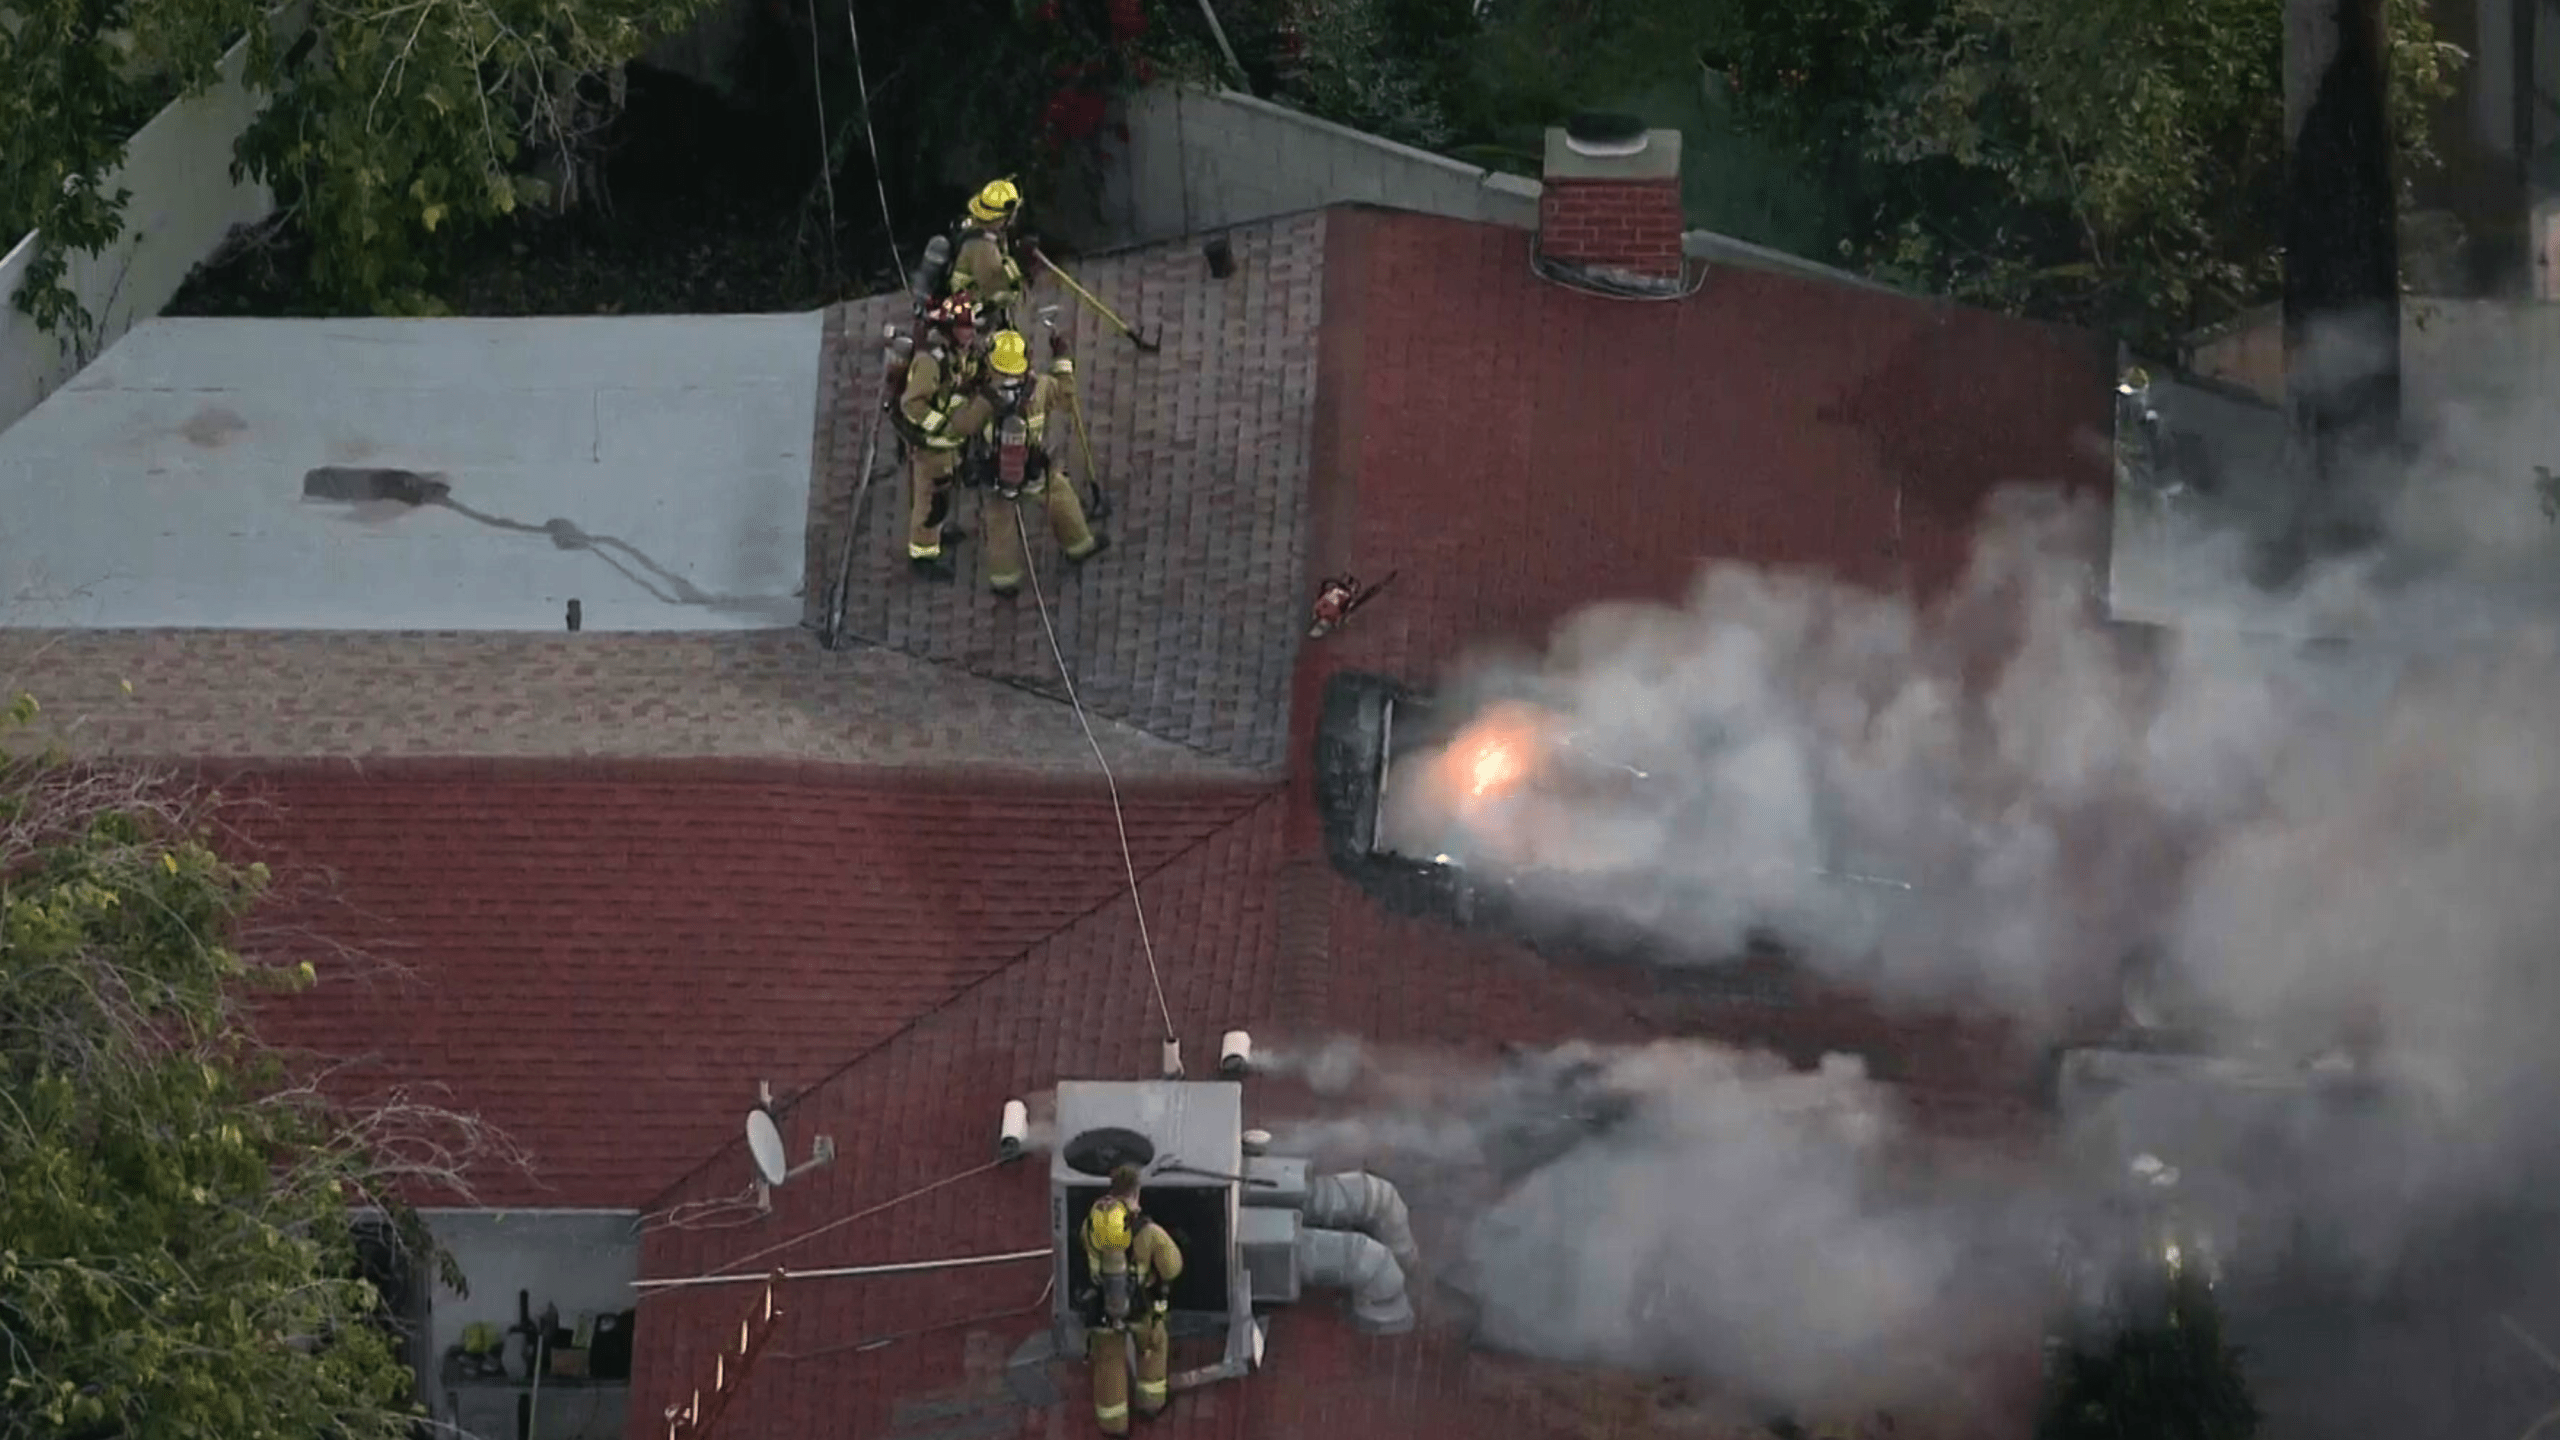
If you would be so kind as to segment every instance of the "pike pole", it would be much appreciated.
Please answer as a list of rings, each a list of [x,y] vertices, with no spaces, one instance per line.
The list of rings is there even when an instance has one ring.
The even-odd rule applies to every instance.
[[[885,397],[872,408],[866,425],[859,478],[848,512],[834,580],[829,592],[822,641],[825,648],[832,651],[840,647],[849,592],[856,541],[867,493],[875,474],[878,434],[886,403]],[[895,329],[892,325],[888,333],[894,337]]]

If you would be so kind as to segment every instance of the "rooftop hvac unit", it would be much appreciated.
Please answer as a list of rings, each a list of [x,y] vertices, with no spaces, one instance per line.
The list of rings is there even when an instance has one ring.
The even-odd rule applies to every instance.
[[[1080,1298],[1091,1283],[1080,1238],[1087,1214],[1106,1191],[1113,1168],[1132,1163],[1144,1172],[1142,1209],[1180,1245],[1185,1269],[1172,1288],[1170,1325],[1177,1334],[1226,1333],[1226,1361],[1242,1374],[1254,1350],[1252,1303],[1241,1246],[1242,1085],[1232,1081],[1062,1082],[1057,1103],[1058,1146],[1051,1161],[1051,1220],[1055,1273],[1053,1321],[1060,1353],[1081,1356],[1086,1348]]]
[[[1057,1090],[1057,1146],[1051,1157],[1051,1221],[1055,1283],[1049,1353],[1079,1357],[1086,1353],[1086,1314],[1081,1301],[1091,1283],[1081,1241],[1083,1223],[1118,1165],[1136,1165],[1142,1173],[1141,1209],[1178,1242],[1185,1269],[1172,1287],[1169,1326],[1175,1336],[1216,1336],[1223,1340],[1220,1363],[1171,1377],[1176,1390],[1244,1375],[1260,1364],[1265,1336],[1255,1307],[1294,1303],[1308,1288],[1337,1287],[1351,1291],[1353,1320],[1370,1333],[1398,1333],[1414,1323],[1404,1279],[1415,1258],[1403,1202],[1389,1183],[1364,1174],[1313,1176],[1307,1160],[1247,1153],[1239,1082],[1063,1081]]]

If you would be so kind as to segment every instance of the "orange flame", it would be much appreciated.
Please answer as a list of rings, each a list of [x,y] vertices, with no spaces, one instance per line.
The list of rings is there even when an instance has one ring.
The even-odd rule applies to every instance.
[[[1500,798],[1513,792],[1530,779],[1539,762],[1549,724],[1543,713],[1523,704],[1509,703],[1495,707],[1471,722],[1454,738],[1436,764],[1438,787],[1462,804]]]

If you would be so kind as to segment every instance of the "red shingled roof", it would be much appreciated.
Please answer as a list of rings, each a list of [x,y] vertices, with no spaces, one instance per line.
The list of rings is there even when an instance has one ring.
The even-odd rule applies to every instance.
[[[982,776],[953,779],[787,766],[402,762],[363,769],[302,767],[246,777],[231,786],[259,802],[244,826],[283,868],[334,872],[326,934],[407,970],[405,978],[322,952],[316,990],[270,1008],[263,1025],[272,1041],[368,1061],[348,1077],[364,1085],[448,1086],[454,1104],[499,1126],[533,1154],[534,1174],[481,1176],[482,1198],[504,1205],[640,1206],[733,1137],[759,1077],[786,1095],[810,1084],[1088,913],[1128,901],[1109,798],[1096,787]],[[1128,792],[1129,832],[1141,875],[1183,853],[1260,800],[1253,790]]]
[[[1428,217],[1336,209],[1328,234],[1313,556],[1322,572],[1399,573],[1392,589],[1317,658],[1419,678],[1467,645],[1505,637],[1536,638],[1567,613],[1602,598],[1677,598],[1705,559],[1724,558],[1824,569],[1876,586],[1943,584],[1961,567],[1978,505],[2003,482],[2104,486],[2110,355],[2098,338],[1929,301],[1765,271],[1718,267],[1688,301],[1652,303],[1596,299],[1533,278],[1527,232]]]
[[[1304,754],[1323,677],[1345,663],[1426,678],[1462,644],[1495,633],[1532,638],[1574,607],[1609,596],[1677,594],[1701,558],[1750,557],[1834,569],[1876,584],[1934,584],[1959,566],[1974,506],[2001,481],[2102,481],[2090,440],[2106,422],[2106,355],[2086,338],[1869,292],[1744,271],[1720,271],[1683,306],[1617,304],[1554,290],[1530,278],[1522,232],[1341,208],[1328,215],[1311,549],[1320,569],[1402,570],[1394,591],[1345,635],[1300,655],[1291,750]],[[1149,910],[1181,1031],[1197,1045],[1229,1025],[1469,1047],[1684,1033],[1754,1034],[1773,1043],[1911,1051],[1924,1079],[1961,1089],[1966,1065],[2005,1065],[1994,1040],[1930,1034],[1839,1000],[1778,1017],[1662,1001],[1639,974],[1549,965],[1502,943],[1387,914],[1322,862],[1310,795],[1294,784],[1149,882]],[[1145,984],[1125,910],[1106,908],[808,1096],[794,1126],[871,1135],[864,1157],[795,1195],[772,1223],[734,1232],[660,1232],[647,1243],[647,1274],[694,1273],[984,1163],[1000,1102],[1067,1077],[1150,1073],[1154,1058]],[[1017,1342],[1045,1325],[1044,1267],[1036,1264],[910,1278],[795,1284],[780,1353],[730,1414],[738,1435],[1078,1434],[1090,1423],[1080,1375],[1064,1371],[1065,1406],[1028,1414],[1009,1408],[1000,1370]],[[1441,1327],[1396,1340],[1357,1337],[1321,1294],[1275,1318],[1268,1374],[1182,1397],[1157,1434],[1182,1437],[1602,1436],[1648,1433],[1657,1423],[1648,1388],[1473,1354]],[[1014,1249],[1046,1243],[1040,1168],[985,1172],[785,1252],[795,1267],[855,1264]],[[652,1384],[633,1410],[646,1416],[693,1386],[742,1291],[651,1299],[640,1327]],[[723,1188],[703,1176],[682,1195],[709,1199]],[[1254,1114],[1287,1101],[1257,1087]]]
[[[644,1242],[645,1275],[937,1258],[1046,1244],[1042,1166],[983,1171],[1000,1102],[1071,1077],[1153,1073],[1156,1026],[1103,788],[804,771],[748,779],[620,770],[554,778],[476,769],[279,777],[275,844],[344,869],[347,893],[432,981],[414,998],[324,991],[277,1011],[282,1032],[323,1045],[378,1026],[390,1076],[441,1079],[544,1152],[556,1190],[508,1192],[511,1202],[629,1204],[722,1198],[748,1178],[732,1129],[756,1074],[787,1092],[794,1148],[829,1133],[840,1158],[779,1192],[771,1219],[732,1229],[657,1229]],[[1531,639],[1576,607],[1609,597],[1673,597],[1711,556],[1828,568],[1874,584],[1929,586],[1953,575],[1977,504],[2002,481],[2103,484],[2110,356],[2091,338],[1845,286],[1726,267],[1677,304],[1614,303],[1533,279],[1525,232],[1345,207],[1300,230],[1321,249],[1322,319],[1304,529],[1269,541],[1308,557],[1297,604],[1322,572],[1401,573],[1393,590],[1340,637],[1296,652],[1287,757],[1303,767],[1324,678],[1346,664],[1426,682],[1469,642]],[[1130,827],[1170,1006],[1194,1057],[1228,1026],[1470,1046],[1695,1032],[1927,1052],[1914,1068],[1949,1089],[2007,1060],[1973,1037],[1938,1038],[1839,1003],[1779,1018],[1660,997],[1640,974],[1561,966],[1425,921],[1390,917],[1325,864],[1309,788],[1132,791]],[[1003,1401],[1003,1359],[1043,1322],[1044,1265],[787,1286],[789,1320],[723,1428],[734,1439],[1087,1434],[1082,1377],[1067,1373],[1065,1405],[1026,1413]],[[1437,1326],[1388,1341],[1355,1336],[1320,1294],[1275,1318],[1268,1374],[1180,1397],[1158,1436],[1350,1439],[1636,1435],[1657,1425],[1643,1388],[1475,1355]],[[751,1292],[740,1286],[653,1297],[642,1306],[631,1434],[657,1435],[662,1407],[702,1383]],[[968,1178],[749,1263],[752,1252],[961,1174]],[[1153,313],[1199,310],[1151,290]],[[1312,324],[1294,303],[1272,325]],[[1132,695],[1162,678],[1120,675]]]

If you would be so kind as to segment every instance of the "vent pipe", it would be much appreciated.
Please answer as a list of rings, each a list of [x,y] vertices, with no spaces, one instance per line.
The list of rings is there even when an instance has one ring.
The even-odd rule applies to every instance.
[[[1349,1231],[1308,1228],[1300,1231],[1295,1253],[1305,1285],[1339,1288],[1350,1290],[1354,1323],[1370,1335],[1403,1333],[1414,1327],[1415,1319],[1402,1268],[1385,1245],[1365,1234]]]
[[[1411,1231],[1407,1206],[1393,1184],[1380,1177],[1360,1171],[1321,1176],[1311,1182],[1303,1209],[1305,1225],[1314,1228],[1355,1231],[1380,1243],[1403,1270],[1412,1271],[1419,1267],[1419,1253]]]

